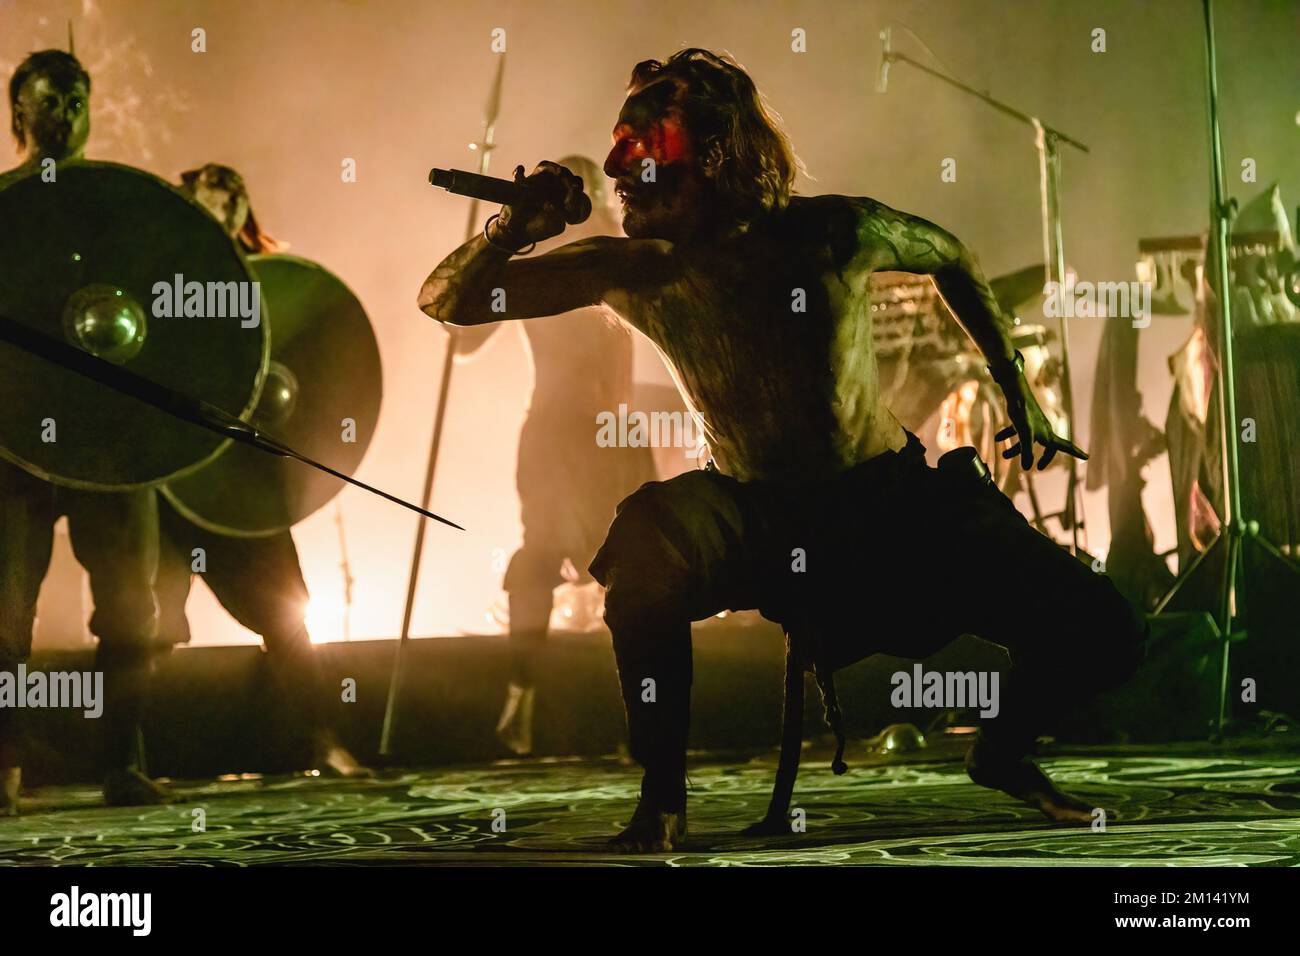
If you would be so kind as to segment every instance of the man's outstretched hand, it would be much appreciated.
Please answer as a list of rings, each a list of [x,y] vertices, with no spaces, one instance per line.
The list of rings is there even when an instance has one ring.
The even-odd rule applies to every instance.
[[[1017,441],[1003,453],[1004,460],[1020,456],[1022,468],[1027,471],[1034,465],[1035,443],[1044,446],[1045,450],[1037,466],[1039,471],[1044,470],[1060,450],[1081,460],[1088,460],[1088,455],[1070,441],[1057,435],[1023,375],[1017,375],[1014,382],[1000,383],[1006,402],[1008,414],[1012,424],[998,432],[995,438],[999,442],[1015,437]]]
[[[532,187],[528,200],[516,205],[506,205],[502,209],[495,224],[495,233],[505,240],[521,246],[550,239],[563,233],[568,222],[579,221],[572,216],[584,195],[584,183],[581,177],[554,162],[543,161],[526,177],[523,165],[514,169],[514,182]]]

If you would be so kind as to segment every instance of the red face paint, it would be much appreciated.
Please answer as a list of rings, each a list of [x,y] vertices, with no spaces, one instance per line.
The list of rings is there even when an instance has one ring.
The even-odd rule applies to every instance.
[[[689,135],[676,116],[671,116],[656,124],[655,139],[657,152],[656,161],[662,163],[670,163],[685,160],[690,154],[690,142]]]
[[[612,176],[639,170],[645,159],[652,159],[656,165],[664,165],[687,160],[691,154],[689,135],[676,117],[668,117],[638,129],[622,124],[614,129],[614,145],[606,161],[606,174]]]
[[[646,159],[652,159],[657,166],[689,160],[692,154],[690,135],[682,123],[680,112],[671,99],[678,90],[673,84],[653,84],[629,98],[613,131],[614,143],[605,165],[606,175],[616,178],[621,174],[640,171]]]

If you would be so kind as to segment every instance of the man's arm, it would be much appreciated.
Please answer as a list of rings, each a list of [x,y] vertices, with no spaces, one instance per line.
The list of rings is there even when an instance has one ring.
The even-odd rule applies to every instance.
[[[664,280],[671,246],[662,242],[597,236],[570,243],[544,255],[514,259],[517,251],[564,233],[567,213],[582,196],[583,180],[557,164],[543,161],[526,180],[521,166],[516,169],[515,181],[531,186],[527,205],[505,206],[481,235],[471,239],[445,258],[424,281],[418,300],[419,308],[435,319],[454,326],[478,326],[507,319],[525,319],[559,314],[605,302],[618,308],[625,293]]]
[[[870,271],[898,271],[933,276],[940,295],[964,329],[988,359],[996,377],[1000,373],[1014,375],[1014,351],[1010,339],[1011,323],[1004,314],[972,253],[953,235],[931,222],[896,210],[871,200],[862,200],[865,204],[860,220],[860,249],[867,258]]]
[[[419,308],[438,321],[457,326],[476,326],[507,320],[554,315],[602,303],[612,290],[627,282],[629,260],[637,258],[636,242],[610,237],[593,237],[568,244],[545,255],[512,260],[510,253],[478,236],[458,248],[440,263],[425,280],[418,299]]]
[[[1006,398],[1007,410],[1019,442],[1003,454],[1012,458],[1018,453],[1025,469],[1033,465],[1035,442],[1047,448],[1037,467],[1043,470],[1059,450],[1086,460],[1087,455],[1066,439],[1055,434],[1024,377],[1009,335],[1013,324],[1004,313],[970,250],[950,233],[935,224],[868,199],[862,199],[859,220],[859,264],[869,271],[898,271],[932,276],[943,300],[989,362],[990,372]],[[1010,435],[1000,432],[999,440]]]

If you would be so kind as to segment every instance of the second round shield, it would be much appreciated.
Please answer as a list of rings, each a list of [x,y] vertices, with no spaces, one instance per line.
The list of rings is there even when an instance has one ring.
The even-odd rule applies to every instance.
[[[271,344],[271,357],[261,399],[250,420],[258,429],[310,458],[351,475],[361,463],[374,431],[382,398],[382,369],[374,333],[362,305],[342,281],[321,266],[297,256],[274,254],[248,257],[267,307]],[[168,499],[189,519],[213,532],[244,537],[264,536],[286,530],[323,506],[341,490],[342,481],[291,459],[276,457],[236,443],[205,467],[163,487]]]

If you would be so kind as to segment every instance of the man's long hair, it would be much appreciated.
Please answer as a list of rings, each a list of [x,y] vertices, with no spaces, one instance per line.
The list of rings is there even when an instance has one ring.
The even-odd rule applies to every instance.
[[[9,82],[9,99],[11,110],[11,131],[20,148],[26,146],[25,135],[19,122],[16,106],[20,91],[28,79],[35,75],[43,75],[63,87],[71,86],[78,80],[83,81],[89,94],[91,83],[90,76],[76,57],[57,48],[31,53],[16,69]]]
[[[745,218],[757,211],[767,212],[785,207],[791,195],[796,174],[802,167],[781,124],[780,117],[769,105],[745,70],[730,56],[692,47],[676,52],[665,61],[649,60],[636,64],[628,86],[641,86],[658,77],[676,77],[686,81],[683,105],[687,126],[706,153],[715,143],[723,159],[714,178],[719,193]]]

